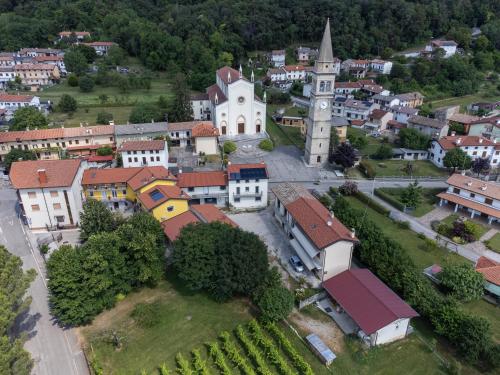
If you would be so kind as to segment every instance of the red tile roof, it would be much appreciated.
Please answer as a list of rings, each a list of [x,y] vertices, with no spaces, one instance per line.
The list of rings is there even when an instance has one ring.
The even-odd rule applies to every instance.
[[[470,208],[490,216],[500,219],[500,209],[496,209],[493,207],[470,200],[454,194],[444,192],[437,194],[437,197],[447,200],[449,202],[455,203],[461,205],[465,207]]]
[[[187,122],[182,122],[168,123],[167,127],[168,131],[182,131],[191,130],[197,125],[201,122],[198,121],[185,121]]]
[[[451,115],[448,119],[450,121],[466,124],[470,124],[480,119],[480,117],[476,116],[469,115],[467,114],[456,113]]]
[[[56,67],[55,65],[49,64],[39,64],[21,63],[23,64],[19,64],[15,65],[14,69],[17,71],[28,70],[48,70],[52,71],[57,68]]]
[[[406,124],[398,122],[399,121],[393,120],[389,120],[387,124],[388,125],[391,127],[396,128],[406,128]]]
[[[108,168],[104,169],[96,168],[91,168],[84,171],[82,181],[82,185],[95,185],[104,184],[121,183],[125,183],[140,171],[143,168],[137,167],[132,168]]]
[[[217,102],[220,103],[227,101],[227,98],[224,93],[221,89],[217,84],[213,84],[215,85],[210,86],[207,88],[207,92],[209,99],[212,103],[215,103],[215,98],[217,95]]]
[[[82,43],[89,46],[112,46],[116,44],[117,43],[106,41],[96,41],[98,42]]]
[[[195,187],[221,186],[225,186],[227,183],[227,174],[223,171],[205,171],[201,172],[194,172],[178,173],[178,186],[182,188]]]
[[[478,136],[445,136],[438,140],[439,145],[445,150],[449,150],[453,149],[457,147],[476,146],[493,146],[494,144],[493,142],[486,138]]]
[[[34,60],[38,62],[53,61],[63,61],[65,57],[61,56],[37,56],[33,58],[35,59]]]
[[[483,181],[479,179],[461,175],[460,173],[456,173],[448,178],[447,183],[454,186],[458,187],[462,189],[468,190],[478,194],[500,200],[500,186],[498,183],[492,182]]]
[[[70,35],[75,34],[77,36],[90,36],[90,32],[82,31],[84,32],[74,31],[63,31],[58,34],[61,36],[72,36]]]
[[[371,114],[370,117],[376,119],[380,119],[388,113],[390,113],[389,112],[379,109],[374,109]]]
[[[217,221],[230,225],[234,227],[239,227],[236,223],[228,217],[218,208],[212,204],[200,204],[196,205],[192,205],[191,210],[204,222],[208,223],[212,222]]]
[[[137,173],[126,182],[132,190],[136,191],[154,181],[159,180],[164,180],[175,181],[176,179],[165,167],[161,166],[152,166],[148,167],[144,167]]]
[[[106,155],[102,156],[96,155],[92,155],[94,156],[90,156],[86,159],[90,162],[109,162],[113,160],[113,155]]]
[[[99,135],[110,135],[110,136],[114,135],[114,131],[115,127],[114,125],[98,125],[94,126],[84,126],[76,127],[62,128],[63,132],[63,136],[67,138],[74,137],[88,136]]]
[[[165,149],[165,140],[150,140],[148,141],[126,141],[122,143],[118,151],[120,152],[129,151],[148,151],[161,150]]]
[[[287,65],[283,67],[284,70],[288,72],[291,72],[296,71],[294,72],[301,71],[306,71],[306,67],[305,67],[301,65]]]
[[[25,95],[14,95],[4,94],[0,94],[0,102],[31,102],[31,101],[33,98],[33,96]]]
[[[359,89],[363,86],[358,82],[335,82],[334,86],[336,89],[339,88],[346,88]]]
[[[192,133],[193,137],[216,137],[220,134],[219,133],[218,129],[213,126],[211,122],[203,122],[198,124],[193,128]]]
[[[352,269],[343,272],[323,282],[323,286],[328,293],[332,296],[367,335],[371,334],[399,319],[417,317],[418,313],[414,310],[403,300],[372,273],[367,269]]]
[[[489,282],[498,286],[500,286],[500,263],[486,257],[482,256],[477,260],[476,267],[476,271],[482,273],[485,279]]]
[[[172,199],[190,200],[190,196],[185,193],[177,186],[157,185],[145,191],[137,196],[137,198],[143,205],[146,209],[150,210]],[[155,193],[159,193],[160,198],[155,200],[151,196]]]
[[[97,136],[104,135],[114,136],[114,125],[100,125],[98,126],[63,128],[57,128],[34,130],[18,131],[0,132],[0,143],[32,140],[36,140],[72,138],[97,135]]]
[[[67,187],[72,185],[81,163],[79,159],[70,159],[66,160],[46,160],[26,161],[14,162],[11,167],[10,173],[10,177],[12,184],[16,189],[56,187]],[[46,181],[40,178],[38,171],[45,170]]]
[[[183,227],[187,225],[193,223],[197,223],[201,221],[190,211],[187,211],[174,217],[170,219],[166,220],[161,223],[164,232],[168,239],[172,242],[176,240],[180,233]]]
[[[240,76],[239,71],[228,66],[221,67],[223,68],[218,69],[216,73],[225,84],[232,83],[240,79]],[[228,79],[228,74],[230,77],[230,82]]]

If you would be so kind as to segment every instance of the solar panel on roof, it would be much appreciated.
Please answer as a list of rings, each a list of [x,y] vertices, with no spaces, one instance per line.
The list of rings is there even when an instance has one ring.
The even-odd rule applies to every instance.
[[[255,179],[266,178],[266,175],[265,168],[241,168],[240,171],[241,179]]]
[[[164,194],[157,190],[155,190],[149,194],[151,198],[155,202],[163,198],[164,198]]]

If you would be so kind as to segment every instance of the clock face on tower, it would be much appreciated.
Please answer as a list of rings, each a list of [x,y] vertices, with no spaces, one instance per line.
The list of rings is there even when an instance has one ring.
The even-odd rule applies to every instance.
[[[326,110],[328,107],[328,102],[325,100],[324,100],[320,102],[320,106],[321,110]]]

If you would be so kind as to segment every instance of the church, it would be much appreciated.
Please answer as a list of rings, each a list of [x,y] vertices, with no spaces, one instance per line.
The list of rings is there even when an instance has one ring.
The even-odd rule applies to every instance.
[[[239,71],[230,67],[226,66],[216,71],[216,83],[206,89],[206,93],[191,97],[191,103],[195,120],[210,120],[219,131],[219,134],[223,137],[231,138],[240,135],[265,136],[266,128],[266,97],[264,92],[264,98],[260,99],[254,92],[254,76],[253,71],[250,80],[244,77],[240,66]]]

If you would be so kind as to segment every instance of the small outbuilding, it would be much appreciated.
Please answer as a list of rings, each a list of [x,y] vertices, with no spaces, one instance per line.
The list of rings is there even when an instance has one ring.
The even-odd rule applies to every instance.
[[[316,355],[320,358],[321,362],[328,366],[335,360],[336,356],[332,351],[321,339],[318,335],[314,334],[310,334],[305,338],[311,348]]]

